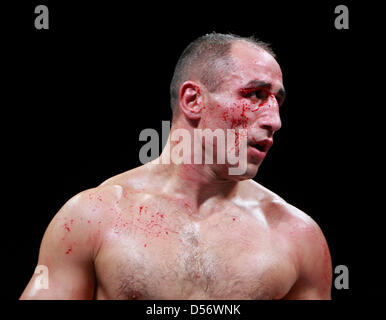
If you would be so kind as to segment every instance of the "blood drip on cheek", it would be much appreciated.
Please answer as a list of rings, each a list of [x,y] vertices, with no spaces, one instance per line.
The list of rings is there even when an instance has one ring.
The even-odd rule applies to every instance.
[[[229,112],[226,108],[222,113],[222,118],[224,122],[227,122],[229,117]],[[220,106],[218,105],[218,107],[222,107]]]
[[[232,107],[225,108],[225,109],[222,113],[222,118],[227,125],[227,127],[229,127],[232,129],[243,128],[247,128],[249,118],[246,113],[247,111],[251,110],[251,108],[250,104],[246,103],[238,102],[239,103],[234,103]]]

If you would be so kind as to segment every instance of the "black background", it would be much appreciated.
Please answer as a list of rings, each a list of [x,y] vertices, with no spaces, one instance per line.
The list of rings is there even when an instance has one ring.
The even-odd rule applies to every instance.
[[[1,291],[4,299],[18,299],[33,272],[37,261],[39,244],[49,221],[68,199],[82,190],[96,186],[109,177],[140,165],[138,154],[143,143],[138,140],[140,131],[145,128],[153,128],[160,132],[162,120],[170,120],[169,85],[176,61],[184,48],[198,36],[211,32],[230,32],[245,36],[254,35],[264,41],[271,43],[282,69],[288,98],[281,109],[282,129],[275,135],[275,145],[260,169],[256,180],[311,216],[323,230],[331,251],[333,267],[342,264],[348,266],[350,273],[350,289],[333,291],[333,299],[339,301],[356,299],[371,300],[380,296],[380,279],[382,275],[378,237],[381,227],[378,220],[382,212],[376,208],[378,198],[374,181],[381,178],[374,171],[377,146],[375,142],[380,118],[377,114],[381,101],[373,73],[377,73],[378,20],[374,17],[377,10],[372,4],[354,4],[350,2],[258,2],[183,2],[168,4],[162,2],[131,4],[127,2],[33,1],[21,2],[4,11],[3,28],[4,77],[2,115],[2,154],[5,191],[2,198],[7,208],[3,214],[3,225],[6,289]],[[34,29],[34,7],[39,4],[46,4],[50,11],[50,30]],[[334,26],[334,8],[339,4],[346,4],[350,11],[350,30],[337,30]]]

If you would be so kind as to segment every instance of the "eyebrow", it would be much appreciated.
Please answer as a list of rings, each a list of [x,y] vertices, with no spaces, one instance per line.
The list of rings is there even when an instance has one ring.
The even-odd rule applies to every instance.
[[[263,88],[270,89],[272,88],[272,84],[268,82],[260,80],[255,79],[250,81],[244,86],[243,87],[244,89],[257,88]],[[281,101],[280,105],[281,104],[282,104],[286,96],[286,92],[283,86],[277,91],[276,97],[280,97]]]

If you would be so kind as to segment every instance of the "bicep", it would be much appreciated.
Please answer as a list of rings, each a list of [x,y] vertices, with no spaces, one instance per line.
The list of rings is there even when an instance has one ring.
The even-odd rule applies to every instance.
[[[20,298],[21,300],[28,299],[60,300],[81,299],[92,299],[94,290],[94,279],[92,275],[92,271],[85,266],[82,266],[69,263],[61,266],[53,264],[44,265],[39,263],[38,267],[46,267],[48,272],[43,272],[35,273],[32,277]]]
[[[84,231],[82,225],[74,222],[75,218],[70,211],[64,210],[53,219],[46,231],[42,241],[39,254],[38,267],[39,272],[35,272],[21,296],[20,299],[92,299],[94,290],[94,281],[93,254],[92,247],[87,240],[87,235]]]
[[[299,274],[297,280],[284,299],[313,300],[331,300],[332,271],[331,258],[327,242],[319,226],[314,221],[309,225],[303,229],[303,233],[299,235],[300,243],[298,244],[300,260],[299,261]]]
[[[331,300],[331,288],[321,285],[317,282],[303,282],[300,280],[295,284],[283,299],[286,300]]]

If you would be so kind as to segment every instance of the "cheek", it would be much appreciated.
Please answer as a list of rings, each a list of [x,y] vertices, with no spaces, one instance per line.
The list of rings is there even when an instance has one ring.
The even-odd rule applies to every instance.
[[[231,103],[217,104],[215,113],[218,123],[217,128],[231,129],[235,129],[235,140],[227,141],[226,144],[229,151],[234,151],[238,156],[239,150],[239,144],[242,143],[247,136],[247,133],[239,132],[239,129],[247,129],[253,115],[252,110],[255,106],[245,99],[241,99]]]
[[[243,99],[228,105],[218,105],[221,110],[220,115],[220,119],[224,126],[228,128],[235,129],[247,128],[249,122],[251,118],[251,112],[255,106],[249,102]]]

